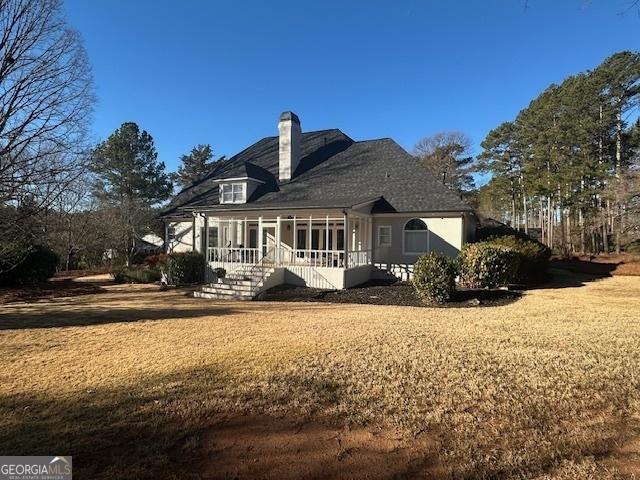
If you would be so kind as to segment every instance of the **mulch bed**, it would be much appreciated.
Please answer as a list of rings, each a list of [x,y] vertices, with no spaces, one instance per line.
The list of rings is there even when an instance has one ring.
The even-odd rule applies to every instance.
[[[498,306],[512,303],[521,297],[521,292],[504,290],[458,290],[452,300],[443,305],[426,305],[418,297],[412,284],[407,282],[371,281],[359,286],[344,290],[322,290],[299,286],[283,285],[270,289],[259,298],[263,301],[347,303],[356,304],[363,304],[432,307],[449,308]]]

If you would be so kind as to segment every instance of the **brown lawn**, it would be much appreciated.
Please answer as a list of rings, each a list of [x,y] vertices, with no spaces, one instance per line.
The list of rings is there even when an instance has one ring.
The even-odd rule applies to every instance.
[[[157,287],[100,284],[69,296],[47,295],[27,303],[21,295],[0,306],[0,448],[1,454],[73,454],[76,478],[451,478],[605,478],[631,478],[640,471],[640,277],[613,277],[580,285],[576,277],[565,273],[553,287],[533,290],[514,303],[497,307],[444,309],[316,303],[228,303],[188,298],[183,291],[159,292]]]

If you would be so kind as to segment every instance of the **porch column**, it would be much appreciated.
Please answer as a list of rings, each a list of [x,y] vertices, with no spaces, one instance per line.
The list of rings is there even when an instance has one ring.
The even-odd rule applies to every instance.
[[[244,218],[243,229],[243,248],[248,248],[248,222],[247,217]]]
[[[329,247],[329,217],[330,216],[326,215],[325,235],[325,241],[324,250],[327,251],[329,250],[328,245]]]
[[[344,254],[343,252],[344,258],[344,269],[348,268],[348,221],[346,213],[344,213],[343,216],[343,244]]]
[[[293,219],[293,250],[295,251],[297,248],[297,236],[296,227],[297,229],[296,222],[296,217],[294,214]]]
[[[308,230],[307,234],[306,243],[307,244],[305,248],[310,251],[311,247],[312,225],[312,217],[310,214],[308,222]]]
[[[281,216],[278,215],[276,218],[276,236],[275,240],[276,244],[276,264],[278,264],[279,265],[282,260],[281,257],[281,250],[282,252],[281,245]]]
[[[263,247],[263,239],[262,220],[262,216],[259,216],[258,221],[258,244],[259,253],[258,255],[260,259],[262,257]]]
[[[204,231],[201,235],[201,241],[200,240],[201,245],[204,249],[203,255],[205,256],[205,261],[210,261],[209,242],[208,216],[203,214],[203,219]]]

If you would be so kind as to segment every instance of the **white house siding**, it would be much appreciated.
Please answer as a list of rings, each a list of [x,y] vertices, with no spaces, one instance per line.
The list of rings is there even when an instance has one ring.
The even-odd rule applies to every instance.
[[[195,240],[194,250],[204,254],[207,252],[202,249],[204,240],[206,239],[206,232],[203,230],[206,224],[205,217],[201,215],[196,215],[194,218],[194,224],[195,228],[194,235],[194,242]]]
[[[373,227],[373,255],[374,265],[377,269],[373,275],[377,277],[390,274],[405,280],[411,279],[413,266],[419,255],[403,254],[403,230],[406,223],[413,218],[418,218],[425,222],[428,228],[429,250],[441,253],[453,257],[457,255],[462,247],[466,235],[464,217],[460,215],[449,217],[427,217],[419,215],[409,216],[404,214],[395,216],[374,216]],[[391,226],[392,235],[390,247],[380,247],[378,243],[378,226]]]
[[[167,246],[167,253],[176,252],[185,252],[193,250],[193,239],[194,235],[193,226],[193,220],[189,220],[187,221],[179,221],[167,222],[167,226],[173,226],[175,229],[175,235],[173,239],[168,241]]]

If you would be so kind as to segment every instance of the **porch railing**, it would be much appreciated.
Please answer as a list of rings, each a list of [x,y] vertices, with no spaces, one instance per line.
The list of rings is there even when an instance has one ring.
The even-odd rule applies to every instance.
[[[215,247],[209,247],[207,250],[207,262],[226,263],[241,263],[254,264],[261,260],[262,256],[260,254],[259,249],[255,248]]]
[[[372,260],[371,250],[360,250],[356,251],[348,251],[348,265],[350,268],[362,266],[370,264]]]
[[[259,248],[211,247],[207,249],[207,262],[219,264],[236,263],[255,264],[259,262],[276,266],[303,266],[329,268],[352,268],[370,264],[372,259],[370,250],[349,251],[335,250],[297,249],[270,247],[268,252],[265,248],[265,254],[261,256]]]

